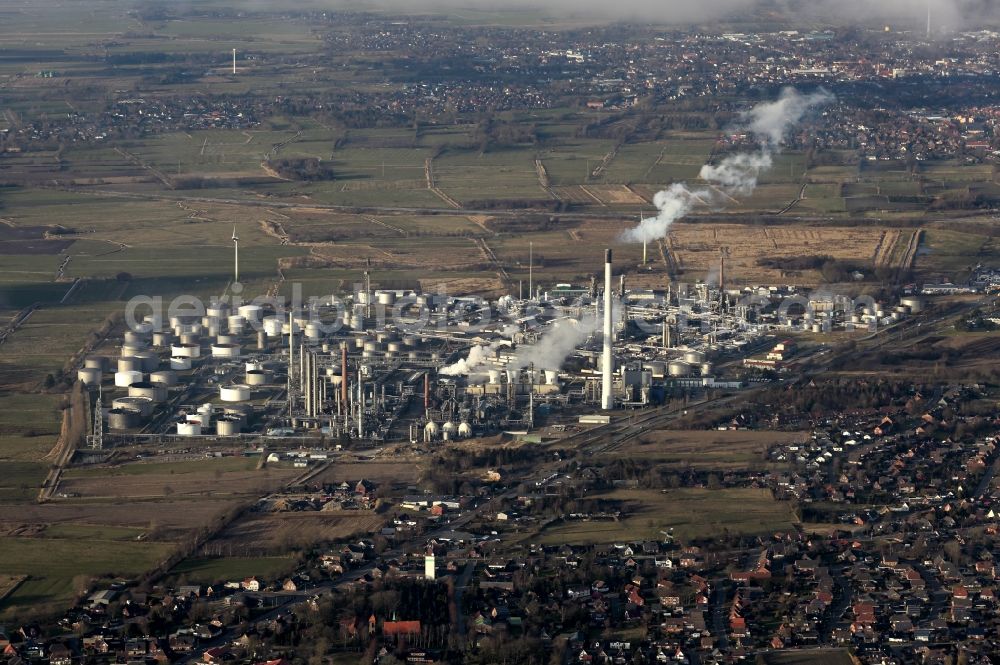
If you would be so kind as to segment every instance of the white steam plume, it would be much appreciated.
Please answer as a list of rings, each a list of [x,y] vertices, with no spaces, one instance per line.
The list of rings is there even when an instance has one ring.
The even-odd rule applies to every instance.
[[[476,345],[471,348],[468,356],[452,364],[441,369],[438,374],[445,376],[466,376],[480,368],[489,362],[495,354],[495,347],[492,345]]]
[[[580,320],[564,319],[552,323],[536,343],[519,347],[513,360],[508,365],[508,369],[517,370],[533,365],[537,369],[558,370],[566,358],[600,328],[601,322],[596,316],[588,316]]]
[[[782,139],[791,127],[798,123],[810,108],[831,101],[833,96],[822,90],[805,96],[790,88],[786,88],[775,102],[764,103],[743,114],[741,124],[754,134],[761,144],[760,152],[740,153],[727,157],[715,165],[704,165],[698,175],[708,185],[693,188],[684,183],[677,183],[655,195],[654,204],[658,210],[657,216],[643,219],[638,226],[623,233],[621,239],[626,242],[649,242],[665,237],[674,222],[688,214],[695,205],[721,206],[735,195],[747,196],[755,190],[761,173],[771,168],[774,154],[778,152]]]

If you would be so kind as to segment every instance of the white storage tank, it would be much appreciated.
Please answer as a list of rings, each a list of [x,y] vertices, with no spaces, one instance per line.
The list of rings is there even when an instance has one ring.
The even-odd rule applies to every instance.
[[[126,331],[124,334],[124,340],[125,344],[140,348],[144,348],[148,346],[149,341],[146,335],[141,334],[134,331]]]
[[[141,371],[128,370],[130,371],[120,371],[115,373],[115,387],[127,388],[134,383],[142,381],[143,375]]]
[[[159,368],[160,360],[159,355],[152,351],[146,350],[135,354],[135,357],[141,361],[142,365],[142,371],[147,372],[154,371]]]
[[[241,351],[239,344],[225,344],[217,343],[212,345],[211,349],[213,358],[228,359],[239,359]]]
[[[689,364],[693,365],[697,365],[705,361],[705,355],[702,351],[690,350],[684,353],[684,361]]]
[[[136,371],[141,372],[143,369],[143,364],[141,359],[134,357],[120,357],[117,362],[117,372],[125,372]]]
[[[95,387],[101,384],[103,377],[103,373],[100,369],[83,367],[79,369],[77,375],[78,380],[88,387]]]
[[[274,316],[268,316],[263,321],[263,328],[266,335],[270,337],[275,337],[282,334],[284,323],[280,317]]]
[[[471,426],[468,422],[463,421],[458,428],[458,434],[459,438],[468,438],[472,437],[473,433]]]
[[[691,375],[691,366],[689,363],[682,361],[671,361],[668,366],[668,372],[671,377],[686,377]]]
[[[83,363],[85,368],[97,369],[103,372],[109,368],[109,362],[107,357],[103,356],[88,356]]]
[[[923,298],[915,296],[908,296],[900,299],[900,304],[908,308],[909,308],[910,313],[915,314],[919,313],[924,310],[926,304]]]
[[[107,419],[107,424],[109,429],[118,431],[134,429],[140,426],[141,422],[141,418],[140,414],[134,411],[122,409],[112,409],[108,412]]]
[[[253,304],[246,305],[243,305],[238,308],[238,314],[248,323],[253,324],[261,320],[263,312],[261,306]]]
[[[144,417],[147,417],[152,414],[154,407],[154,401],[146,397],[129,396],[115,399],[112,404],[112,409],[120,409],[134,411]]]
[[[177,423],[177,435],[187,437],[200,436],[202,433],[202,422],[195,420]]]
[[[151,383],[161,385],[167,387],[171,387],[177,385],[178,380],[176,372],[172,370],[162,370],[160,371],[152,372],[149,379]]]
[[[192,369],[192,359],[189,357],[172,357],[170,360],[170,369],[176,371],[184,371]]]
[[[217,334],[216,337],[216,343],[221,344],[239,344],[239,340],[238,336],[232,335]]]
[[[169,346],[173,340],[173,335],[169,332],[158,332],[153,334],[153,346],[161,348]]]
[[[559,382],[558,377],[558,372],[553,370],[544,370],[545,381],[546,385],[558,385]]]
[[[240,435],[242,428],[242,421],[238,418],[224,416],[216,421],[216,435],[226,437]]]
[[[200,357],[201,350],[199,345],[191,343],[180,343],[171,345],[171,355],[176,358],[196,358]]]
[[[235,316],[230,316],[226,319],[228,332],[234,335],[238,335],[242,334],[246,326],[246,319],[239,315],[233,315]]]
[[[237,384],[238,385],[220,386],[220,399],[225,402],[242,402],[251,400],[251,390],[249,386]]]
[[[150,399],[152,402],[157,403],[164,401],[167,396],[167,391],[166,387],[160,384],[144,381],[131,384],[128,389],[128,393],[129,397],[138,397]]]
[[[267,372],[263,370],[252,370],[247,372],[245,377],[247,386],[263,386],[268,384],[270,378]]]

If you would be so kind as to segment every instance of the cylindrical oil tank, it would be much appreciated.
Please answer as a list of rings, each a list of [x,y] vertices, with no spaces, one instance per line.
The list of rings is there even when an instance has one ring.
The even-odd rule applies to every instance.
[[[677,360],[669,363],[668,368],[669,375],[672,377],[685,377],[691,375],[691,365],[686,362]]]
[[[152,341],[154,347],[159,347],[161,348],[169,346],[173,340],[173,334],[170,332],[158,332],[153,334]]]
[[[239,340],[238,336],[230,335],[218,334],[216,337],[216,343],[221,344],[238,344]]]
[[[402,344],[398,341],[388,342],[387,348],[388,352],[395,353],[393,354],[398,354],[402,352],[403,348]]]
[[[177,435],[187,437],[196,436],[200,436],[202,432],[202,422],[195,420],[177,423]]]
[[[115,387],[127,388],[134,383],[142,381],[143,375],[141,371],[120,371],[115,373]]]
[[[376,291],[376,297],[377,303],[383,305],[387,306],[391,306],[395,304],[396,296],[395,292],[391,291]]]
[[[251,390],[249,386],[237,384],[238,385],[220,386],[220,399],[224,402],[242,402],[250,400],[251,396]]]
[[[646,367],[651,373],[654,378],[662,378],[666,376],[667,364],[662,361],[651,361]]]
[[[130,345],[135,346],[140,348],[144,348],[148,346],[149,342],[148,336],[130,330],[124,333],[124,343]]]
[[[545,370],[544,372],[545,380],[546,385],[558,385],[558,371],[552,370]]]
[[[157,403],[165,400],[167,396],[167,389],[163,385],[146,381],[134,383],[128,387],[128,393],[129,397],[138,397],[147,398]]]
[[[144,316],[144,321],[135,325],[133,331],[141,335],[149,335],[158,328],[158,317],[151,315]]]
[[[219,326],[216,322],[207,327],[207,333],[210,338],[217,338],[220,334],[221,331]]]
[[[404,345],[410,347],[415,347],[419,345],[419,339],[414,335],[405,335],[402,340]]]
[[[253,304],[246,305],[243,305],[238,308],[238,314],[247,322],[252,324],[260,321],[263,313],[261,306]]]
[[[365,351],[372,352],[376,352],[381,350],[381,345],[377,341],[369,340],[365,342],[363,348]]]
[[[235,315],[233,316],[229,316],[226,320],[227,324],[226,328],[229,333],[233,335],[241,335],[246,328],[247,322],[242,316]]]
[[[254,410],[252,405],[246,404],[230,404],[223,407],[223,416],[236,417],[241,419],[245,422],[248,422],[252,418]]]
[[[206,317],[221,320],[227,318],[230,314],[230,309],[227,303],[217,302],[208,306],[206,310]]]
[[[242,429],[242,423],[239,418],[223,417],[216,421],[216,434],[219,436],[235,436],[240,434]]]
[[[214,416],[213,407],[211,404],[205,404],[197,409],[197,415],[190,419],[198,420],[207,427],[212,421]]]
[[[172,370],[163,370],[150,373],[150,383],[157,384],[167,387],[171,387],[177,385],[178,379],[176,372]]]
[[[95,387],[101,384],[103,377],[103,373],[100,369],[83,367],[79,369],[78,372],[77,379],[89,387]]]
[[[714,368],[713,364],[710,362],[703,362],[700,367],[700,371],[702,376],[710,376],[713,374]]]
[[[907,296],[900,299],[900,304],[909,308],[909,311],[914,314],[919,313],[924,310],[926,304],[923,298],[915,296]]]
[[[201,350],[199,344],[187,343],[178,343],[171,346],[171,354],[173,357],[190,358],[196,358],[200,357]]]
[[[138,413],[144,417],[147,417],[152,414],[154,407],[154,401],[146,397],[141,397],[129,396],[115,399],[112,404],[112,409],[119,409],[130,410]]]
[[[268,316],[263,321],[263,328],[266,335],[270,337],[275,337],[281,335],[282,333],[284,323],[280,317],[274,316]]]
[[[696,365],[705,361],[705,355],[702,351],[690,350],[684,353],[684,360],[687,364]]]
[[[147,348],[146,346],[142,346],[131,344],[123,344],[121,348],[120,356],[125,357],[133,357]]]
[[[201,339],[201,333],[182,333],[178,335],[179,342],[182,344],[187,344],[200,345]]]
[[[305,325],[304,330],[305,337],[311,340],[320,340],[323,335],[322,327],[317,323],[312,322]]]
[[[184,371],[192,369],[192,359],[189,357],[172,357],[170,360],[170,369],[176,371]]]
[[[147,372],[154,371],[159,368],[160,363],[160,359],[157,353],[148,350],[137,353],[135,357],[141,360],[142,366],[142,371]]]
[[[212,345],[211,349],[213,358],[228,359],[238,359],[240,356],[240,346],[237,344],[223,344],[217,343]]]
[[[269,384],[269,377],[268,373],[262,370],[254,370],[246,372],[245,378],[246,380],[246,385],[251,386],[263,386]]]
[[[131,357],[122,357],[117,360],[117,368],[118,372],[125,372],[136,371],[141,372],[143,369],[143,364],[141,358]]]
[[[175,332],[182,336],[185,335],[200,335],[204,333],[203,327],[200,322],[195,322],[193,323],[183,324],[175,328]]]
[[[86,368],[97,369],[103,371],[107,371],[109,367],[109,361],[107,357],[103,356],[88,356],[84,361],[84,367]]]
[[[109,430],[128,430],[137,428],[141,423],[141,415],[135,411],[123,409],[112,409],[108,412],[107,423]]]

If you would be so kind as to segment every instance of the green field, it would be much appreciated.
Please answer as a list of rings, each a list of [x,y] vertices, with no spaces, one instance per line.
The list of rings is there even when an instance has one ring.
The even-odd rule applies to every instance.
[[[195,584],[211,584],[228,581],[240,581],[253,575],[262,579],[271,580],[293,571],[297,564],[296,559],[289,557],[252,557],[248,558],[228,557],[187,559],[169,572],[173,578]]]
[[[729,489],[713,490],[693,488],[684,488],[662,492],[654,490],[618,490],[588,497],[622,501],[634,509],[620,521],[579,521],[565,522],[544,530],[540,536],[543,544],[574,543],[611,543],[661,539],[663,531],[673,528],[676,538],[687,539],[718,537],[725,533],[738,534],[764,534],[791,529],[796,521],[790,504],[775,501],[769,491],[753,489]]]

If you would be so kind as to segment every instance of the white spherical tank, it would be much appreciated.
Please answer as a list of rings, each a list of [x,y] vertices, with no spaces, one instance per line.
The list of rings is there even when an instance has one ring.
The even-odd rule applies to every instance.
[[[424,429],[425,437],[430,438],[434,438],[438,436],[440,430],[438,425],[434,421],[430,421],[426,423]]]
[[[177,424],[177,435],[187,437],[200,436],[202,433],[202,423],[199,421],[193,420],[195,421],[179,422]]]
[[[462,422],[458,428],[458,436],[461,438],[469,438],[473,436],[473,431],[471,425],[467,422]]]
[[[180,343],[171,345],[171,355],[176,358],[196,358],[200,357],[201,350],[199,345],[191,343]]]
[[[212,355],[214,358],[225,359],[237,359],[240,357],[241,351],[239,344],[230,344],[214,343],[211,348]]]
[[[100,369],[83,367],[79,369],[77,375],[78,380],[88,387],[95,387],[101,384],[103,377],[103,373]]]
[[[442,427],[442,432],[443,436],[447,439],[453,439],[459,430],[456,424],[450,421],[446,421]]]
[[[189,357],[172,357],[170,360],[170,369],[176,371],[184,371],[192,369],[192,359]]]
[[[224,402],[242,402],[251,400],[251,390],[249,386],[245,385],[232,385],[230,386],[220,386],[220,399]]]
[[[115,387],[127,388],[134,383],[142,381],[143,375],[141,371],[133,371],[120,371],[115,373]]]

